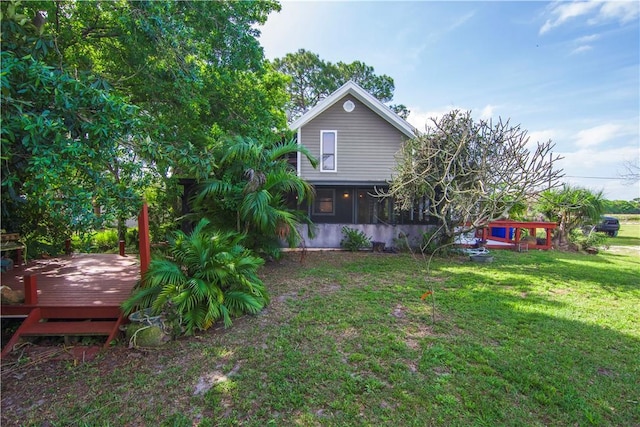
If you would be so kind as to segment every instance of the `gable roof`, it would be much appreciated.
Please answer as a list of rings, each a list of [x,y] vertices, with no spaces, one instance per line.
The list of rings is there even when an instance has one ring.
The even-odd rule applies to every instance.
[[[291,123],[290,129],[297,130],[312,120],[337,102],[346,95],[351,95],[377,114],[408,137],[412,138],[416,136],[416,129],[410,124],[399,116],[388,107],[356,83],[350,80],[328,96],[322,100],[295,121]]]

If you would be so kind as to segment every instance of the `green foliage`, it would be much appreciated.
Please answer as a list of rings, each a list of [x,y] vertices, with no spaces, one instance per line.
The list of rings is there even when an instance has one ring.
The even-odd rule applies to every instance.
[[[600,232],[596,232],[591,228],[587,228],[585,231],[578,228],[573,228],[569,234],[569,241],[578,249],[583,251],[594,248],[596,249],[606,247],[608,247],[609,238],[606,233]]]
[[[286,240],[290,246],[297,246],[302,238],[296,226],[303,223],[312,226],[308,216],[288,200],[294,199],[299,204],[313,196],[313,189],[309,184],[298,176],[288,163],[287,156],[300,152],[304,155],[315,165],[316,161],[305,148],[292,140],[273,144],[259,142],[250,138],[237,137],[232,139],[227,139],[218,147],[219,161],[215,175],[201,184],[193,207],[197,216],[206,218],[220,229],[234,229],[246,235],[245,243],[252,249],[274,256],[279,255],[280,239]]]
[[[341,247],[353,252],[359,251],[360,249],[367,248],[371,247],[371,238],[361,231],[350,227],[344,226],[342,229],[343,238],[340,243]]]
[[[92,227],[99,228],[104,222],[136,212],[140,203],[140,188],[146,183],[132,156],[130,143],[138,137],[138,109],[120,96],[105,88],[100,78],[89,72],[67,72],[50,64],[54,44],[52,38],[33,26],[27,16],[17,12],[18,3],[2,2],[2,54],[3,73],[0,81],[2,110],[1,140],[3,161],[2,166],[2,223],[32,239],[44,238],[53,241],[63,241],[73,231]],[[104,208],[102,215],[96,215],[95,206]]]
[[[273,61],[274,68],[290,77],[288,89],[291,99],[287,106],[288,111],[291,118],[296,118],[300,116],[322,99],[332,93],[349,80],[354,81],[382,102],[392,101],[394,89],[394,82],[392,78],[386,75],[376,75],[373,67],[367,65],[359,61],[348,63],[339,62],[335,64],[322,60],[317,54],[301,49],[294,53],[290,53]],[[408,117],[410,111],[403,105],[392,105],[391,109],[404,118]]]
[[[439,240],[437,237],[437,231],[427,231],[422,234],[421,251],[426,254],[430,254],[436,252],[438,249],[438,244]]]
[[[602,192],[594,192],[590,190],[565,184],[561,189],[556,189],[548,190],[540,194],[536,209],[547,217],[550,221],[557,222],[558,226],[554,233],[554,240],[557,247],[562,248],[566,248],[569,242],[569,236],[574,229],[579,229],[583,226],[599,222],[600,218],[604,211],[603,196]]]
[[[167,230],[175,228],[179,192],[176,180],[182,176],[202,178],[211,176],[216,165],[212,151],[221,137],[233,133],[265,138],[286,129],[286,78],[267,64],[257,38],[256,24],[263,24],[270,12],[280,10],[278,2],[180,2],[166,0],[149,2],[100,1],[2,2],[2,73],[0,80],[2,95],[2,226],[37,238],[44,233],[49,240],[61,241],[74,231],[91,231],[138,213],[143,189],[152,185],[160,195],[151,204],[152,225],[159,225],[151,232],[154,239],[163,241]],[[50,21],[36,27],[30,22],[42,10]]]
[[[202,219],[188,236],[179,230],[173,233],[169,246],[170,258],[157,258],[152,261],[139,289],[123,303],[123,310],[128,314],[136,310],[151,307],[157,315],[169,307],[178,313],[187,334],[192,334],[198,330],[205,330],[212,326],[217,320],[222,319],[226,327],[231,326],[231,317],[247,313],[257,314],[268,302],[268,296],[263,283],[257,275],[257,269],[265,262],[240,245],[243,235],[230,232],[208,232],[209,221]]]
[[[640,214],[640,198],[637,198],[631,201],[619,200],[603,200],[604,212],[611,214]]]
[[[92,239],[93,243],[94,251],[99,252],[105,252],[111,250],[118,249],[119,243],[118,233],[116,229],[106,229],[98,231],[94,234]]]

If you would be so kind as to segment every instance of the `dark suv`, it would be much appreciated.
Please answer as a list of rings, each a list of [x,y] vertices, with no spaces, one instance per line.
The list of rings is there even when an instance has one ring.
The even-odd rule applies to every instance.
[[[595,226],[595,231],[600,232],[604,232],[613,237],[617,236],[620,227],[619,220],[613,217],[603,216],[600,223]]]

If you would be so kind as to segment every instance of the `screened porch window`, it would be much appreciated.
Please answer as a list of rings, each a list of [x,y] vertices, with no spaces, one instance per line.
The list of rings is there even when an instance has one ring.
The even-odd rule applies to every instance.
[[[336,153],[337,155],[337,131],[321,131],[321,172],[336,172],[337,168]]]
[[[361,189],[357,191],[357,223],[362,224],[383,224],[391,222],[391,199],[387,197],[383,198],[375,196],[375,189]]]
[[[335,189],[317,189],[313,207],[313,215],[335,215]]]

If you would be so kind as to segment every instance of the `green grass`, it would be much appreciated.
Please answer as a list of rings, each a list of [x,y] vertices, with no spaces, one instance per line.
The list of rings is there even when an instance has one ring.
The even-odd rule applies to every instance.
[[[524,252],[496,251],[494,264],[474,264],[463,258],[436,259],[427,277],[424,263],[405,255],[361,253],[309,253],[301,265],[297,254],[265,268],[262,274],[272,293],[272,303],[262,314],[236,320],[232,329],[215,329],[199,336],[170,343],[161,351],[141,353],[117,346],[97,361],[76,366],[68,365],[62,375],[52,376],[43,365],[32,366],[31,382],[38,383],[21,406],[5,406],[5,397],[14,387],[15,377],[3,375],[2,425],[41,425],[48,420],[51,425],[286,426],[293,425],[486,426],[640,425],[640,256],[640,228],[624,223],[619,237],[609,240],[613,250],[625,245],[630,252],[611,250],[595,255],[536,251]],[[433,284],[435,290],[436,324],[432,324],[431,297],[420,298]]]

